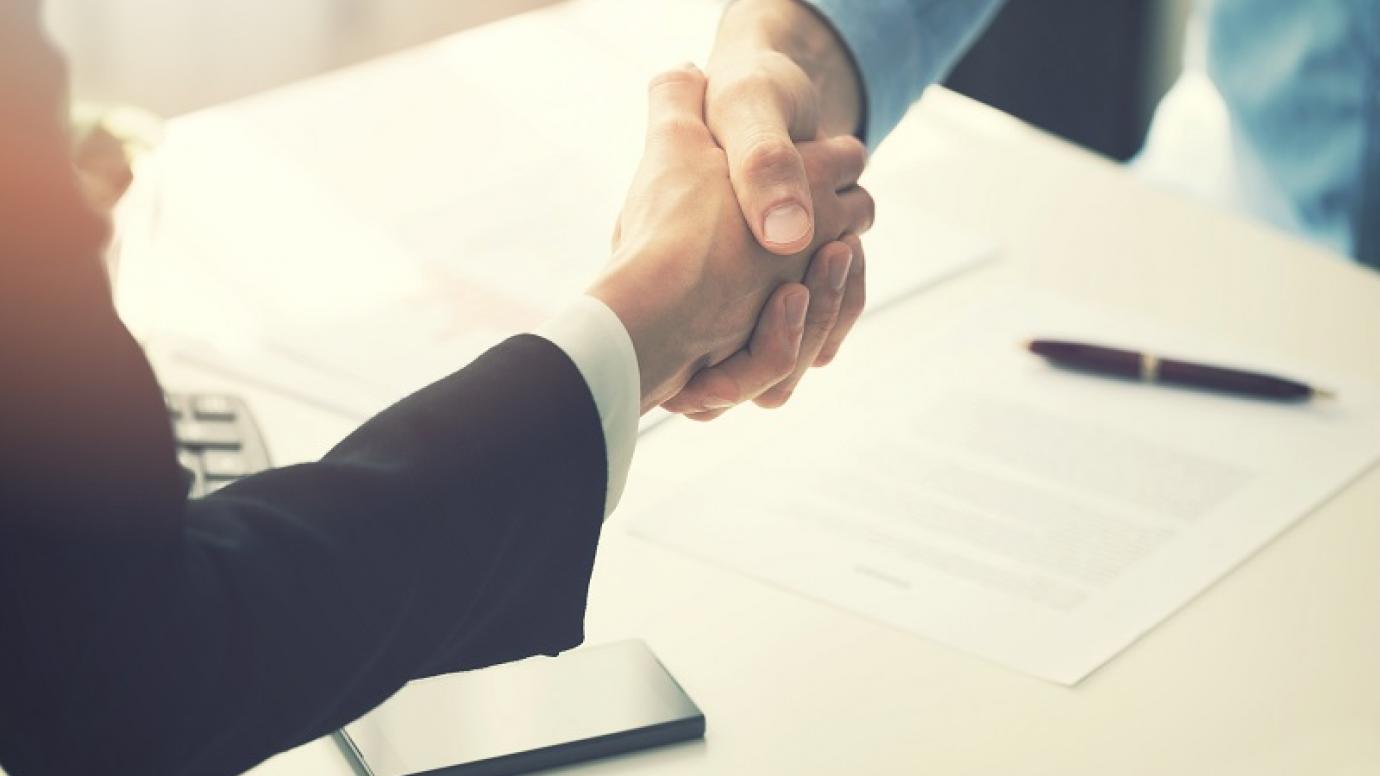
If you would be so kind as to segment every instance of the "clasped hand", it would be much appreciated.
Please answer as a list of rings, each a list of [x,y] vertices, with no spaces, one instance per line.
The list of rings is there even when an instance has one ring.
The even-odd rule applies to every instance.
[[[658,76],[649,87],[649,117],[645,152],[615,229],[613,262],[589,292],[616,313],[630,334],[639,363],[643,412],[659,405],[697,419],[709,419],[748,399],[770,408],[784,403],[807,368],[830,359],[863,307],[862,251],[858,236],[871,226],[875,209],[870,195],[856,184],[865,164],[865,148],[851,135],[808,141],[795,146],[808,184],[813,223],[785,256],[779,245],[768,251],[745,219],[730,177],[729,159],[705,123],[706,78],[698,69],[690,65]]]

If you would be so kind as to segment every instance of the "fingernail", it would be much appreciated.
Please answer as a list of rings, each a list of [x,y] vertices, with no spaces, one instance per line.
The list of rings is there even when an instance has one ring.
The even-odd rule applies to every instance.
[[[808,304],[808,294],[801,292],[797,292],[788,295],[785,300],[786,321],[791,330],[797,330],[803,328]]]
[[[852,253],[850,249],[847,253],[840,257],[833,259],[829,267],[828,276],[828,282],[834,291],[843,291],[847,280],[848,271],[852,261]]]
[[[809,217],[803,207],[795,203],[788,203],[772,209],[765,215],[763,230],[766,241],[777,244],[788,244],[796,242],[806,234],[810,227]]]
[[[703,406],[706,411],[710,411],[730,408],[734,406],[733,402],[725,399],[715,398],[709,398],[704,401]]]

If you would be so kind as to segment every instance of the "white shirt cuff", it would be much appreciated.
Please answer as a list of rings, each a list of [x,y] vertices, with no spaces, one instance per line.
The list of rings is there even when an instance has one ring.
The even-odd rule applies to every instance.
[[[589,296],[582,296],[560,313],[536,329],[535,334],[552,342],[572,360],[588,385],[597,408],[604,434],[607,469],[605,518],[613,511],[623,492],[637,438],[641,400],[639,367],[631,338],[616,314],[599,300]]]

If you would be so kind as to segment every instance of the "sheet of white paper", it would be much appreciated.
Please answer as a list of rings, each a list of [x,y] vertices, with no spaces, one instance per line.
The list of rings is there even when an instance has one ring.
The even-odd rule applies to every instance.
[[[744,424],[734,440],[712,439],[719,463],[698,470],[694,462],[715,457],[669,426],[658,443],[678,449],[673,460],[660,460],[684,485],[634,515],[633,532],[823,601],[853,610],[1048,680],[1074,685],[1371,465],[1380,453],[1380,389],[1333,375],[1304,374],[1280,361],[1137,323],[1115,313],[1030,297],[993,305],[919,347],[890,337],[890,358],[864,358],[809,407],[809,421],[779,432],[769,423]],[[1101,378],[1057,370],[1019,349],[1018,343],[1033,336],[1079,338],[1298,373],[1339,390],[1337,402],[1280,404]],[[657,476],[655,454],[636,476]],[[744,451],[724,460],[722,449]]]
[[[137,334],[204,366],[218,368],[360,419],[461,366],[504,337],[534,327],[589,284],[607,261],[609,236],[643,146],[646,82],[656,71],[708,52],[719,10],[718,3],[688,0],[651,5],[633,0],[584,0],[513,18],[406,52],[171,121],[162,147],[145,168],[131,201],[144,204],[123,260],[120,307]],[[992,256],[990,243],[907,208],[906,165],[897,163],[868,182],[888,214],[867,239],[870,305],[875,309]],[[624,14],[637,36],[591,23]],[[926,127],[912,122],[897,132],[924,134]]]

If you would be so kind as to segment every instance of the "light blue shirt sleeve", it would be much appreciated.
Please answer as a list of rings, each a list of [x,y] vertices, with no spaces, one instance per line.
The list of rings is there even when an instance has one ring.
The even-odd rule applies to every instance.
[[[1205,4],[1209,49],[1208,71],[1223,98],[1231,118],[1233,165],[1246,210],[1282,228],[1297,231],[1373,266],[1380,267],[1380,0],[1218,0]]]
[[[875,148],[897,124],[927,86],[943,78],[1000,6],[1003,0],[806,0],[829,20],[850,49],[863,81],[866,103],[863,138],[869,148]]]
[[[1231,114],[1234,163],[1247,210],[1268,221],[1306,235],[1380,268],[1380,0],[1203,0],[1210,43],[1209,71]],[[941,80],[998,9],[1003,0],[805,0],[830,21],[849,48],[862,77],[866,103],[863,137],[870,149],[878,146],[929,84]]]

